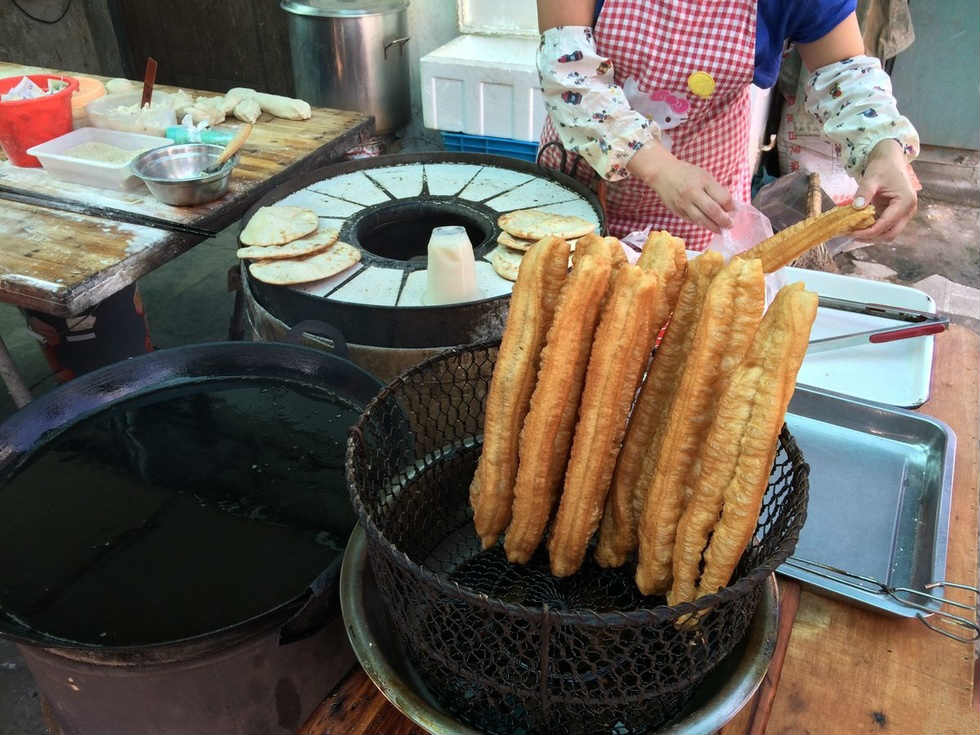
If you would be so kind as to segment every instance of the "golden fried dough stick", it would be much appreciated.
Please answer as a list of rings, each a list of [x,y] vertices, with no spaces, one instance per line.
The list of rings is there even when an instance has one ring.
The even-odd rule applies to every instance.
[[[613,237],[602,237],[593,233],[591,233],[578,239],[575,251],[572,256],[573,266],[577,264],[578,260],[588,254],[601,251],[611,257],[614,271],[628,262],[622,245],[618,239]]]
[[[561,289],[567,275],[569,246],[563,239],[550,237],[542,240],[524,256],[512,294],[509,314],[496,361],[486,402],[483,449],[470,490],[470,499],[474,512],[474,525],[485,549],[491,547],[510,521],[514,480],[517,470],[519,437],[535,383],[540,355]]]
[[[558,511],[550,532],[548,547],[552,574],[559,577],[571,575],[581,566],[590,538],[598,526],[634,395],[650,356],[657,331],[653,320],[654,302],[660,286],[658,275],[627,263],[616,272],[602,311],[590,355],[571,452]]]
[[[688,522],[679,530],[678,547],[685,556],[675,560],[675,583],[668,599],[671,603],[698,598],[715,592],[727,583],[754,532],[777,448],[778,437],[808,343],[818,304],[818,295],[804,290],[801,282],[782,288],[765,316],[743,364],[736,372],[723,395],[706,446],[698,498],[692,501]],[[702,528],[714,528],[704,555],[704,569],[696,589],[692,580],[697,575],[707,534]]]
[[[603,245],[579,259],[563,285],[541,357],[536,383],[521,433],[517,477],[515,485],[512,518],[503,544],[509,561],[513,563],[527,563],[538,547],[556,502],[567,462],[594,334],[600,311],[611,277],[612,265],[608,248]]]
[[[656,262],[666,257],[671,258],[677,258],[677,253],[686,263],[685,244],[683,239],[671,235],[667,230],[651,232],[646,241],[637,263],[643,269],[650,270]]]
[[[687,259],[684,240],[673,236],[664,230],[650,234],[637,263],[640,268],[660,274],[664,292],[662,303],[668,304],[668,310],[662,322],[665,322],[677,301],[678,296],[687,268]]]
[[[637,586],[643,594],[665,593],[669,588],[672,572],[672,557],[677,523],[686,505],[690,486],[697,474],[697,461],[703,440],[710,426],[717,399],[751,343],[760,322],[764,306],[764,278],[760,261],[734,258],[718,275],[709,287],[687,362],[671,408],[653,477],[648,489],[639,522],[638,545]]]
[[[600,530],[595,560],[603,567],[620,567],[637,546],[637,529],[645,498],[655,471],[673,398],[681,379],[707,292],[712,281],[725,264],[721,253],[707,251],[688,264],[665,336],[655,354],[631,415],[626,436],[617,464]]]
[[[836,207],[822,214],[807,218],[785,229],[765,240],[739,256],[745,259],[760,258],[763,262],[763,268],[766,273],[770,273],[790,263],[811,248],[834,237],[872,226],[875,220],[875,211],[873,205],[858,209],[850,205]]]
[[[621,566],[636,546],[636,530],[640,508],[635,508],[636,480],[648,451],[650,440],[654,433],[660,407],[670,398],[664,394],[664,380],[657,388],[659,395],[649,394],[645,405],[638,399],[628,424],[626,439],[619,455],[601,521],[596,556],[600,565],[608,567]],[[658,334],[675,308],[688,266],[683,240],[660,231],[649,236],[637,265],[643,269],[657,274],[661,285],[654,302],[653,321]],[[692,284],[698,284],[698,290],[690,289],[680,320],[685,321],[696,301],[699,309],[710,280],[722,266],[722,257],[716,253],[697,260]],[[664,364],[658,356],[671,352],[662,345],[652,365]],[[679,327],[674,334],[687,336],[693,332],[693,323],[690,329]]]

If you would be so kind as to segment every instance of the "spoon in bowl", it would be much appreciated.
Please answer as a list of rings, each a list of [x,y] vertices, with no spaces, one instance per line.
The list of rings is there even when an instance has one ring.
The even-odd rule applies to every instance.
[[[217,172],[243,145],[253,129],[253,125],[245,123],[239,130],[215,161],[210,165],[201,171],[202,176]]]

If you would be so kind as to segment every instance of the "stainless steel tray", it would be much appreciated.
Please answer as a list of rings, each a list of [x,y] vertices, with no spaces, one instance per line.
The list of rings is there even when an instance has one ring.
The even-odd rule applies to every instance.
[[[777,571],[782,574],[870,608],[907,618],[941,610],[942,604],[938,599],[899,590],[903,588],[925,592],[930,584],[944,580],[945,575],[952,482],[956,436],[946,424],[928,416],[823,391],[798,387],[790,404],[786,422],[811,468],[807,518],[793,557]],[[890,594],[874,584],[828,570],[826,566],[880,582],[891,590]],[[823,570],[803,562],[807,561],[825,565]]]
[[[393,705],[418,726],[435,735],[479,735],[478,731],[463,724],[444,711],[422,682],[400,646],[378,590],[367,557],[367,542],[363,530],[358,525],[350,537],[343,561],[340,584],[340,602],[351,645],[364,670],[381,692]],[[716,733],[748,703],[765,676],[775,649],[778,631],[779,602],[775,576],[771,574],[764,584],[762,596],[745,639],[703,682],[693,701],[679,717],[659,731],[659,735],[690,735]]]

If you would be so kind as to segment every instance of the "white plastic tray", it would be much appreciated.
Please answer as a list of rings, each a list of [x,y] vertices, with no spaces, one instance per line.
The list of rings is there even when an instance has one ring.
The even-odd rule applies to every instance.
[[[866,400],[904,408],[916,408],[929,398],[934,344],[934,336],[926,336],[879,344],[869,344],[807,355],[798,376],[798,383]],[[785,268],[789,281],[803,280],[808,289],[825,296],[913,309],[931,313],[936,313],[936,304],[929,295],[916,289],[889,283],[795,268]],[[820,308],[810,338],[817,339],[896,325],[894,320]]]
[[[148,149],[169,145],[172,141],[165,138],[92,127],[78,129],[29,149],[28,153],[38,158],[43,168],[53,176],[59,179],[89,186],[122,190],[137,188],[143,185],[141,180],[132,174],[129,163],[108,163],[72,157],[63,153],[74,147],[90,141],[100,142],[128,150]]]
[[[869,344],[816,353],[805,358],[797,379],[798,384],[901,408],[918,408],[929,398],[935,336],[926,336],[879,344]],[[807,288],[823,296],[911,309],[936,314],[936,302],[925,292],[896,284],[791,267],[784,268],[787,282],[803,281]],[[811,340],[899,325],[898,321],[830,309],[820,308],[811,333]],[[688,259],[695,257],[701,253],[687,251]]]

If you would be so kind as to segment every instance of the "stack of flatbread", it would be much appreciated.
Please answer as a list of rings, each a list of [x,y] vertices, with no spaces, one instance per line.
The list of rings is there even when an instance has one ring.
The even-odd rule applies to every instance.
[[[236,252],[237,258],[250,260],[249,272],[256,279],[273,285],[291,285],[317,281],[334,275],[360,262],[360,250],[338,240],[338,231],[333,229],[320,229],[318,217],[312,210],[290,206],[269,206],[260,208],[249,221],[240,236],[241,247]]]
[[[498,246],[487,256],[499,276],[511,281],[516,281],[520,264],[525,252],[541,239],[551,236],[567,240],[573,252],[576,239],[594,231],[596,225],[582,218],[551,213],[536,209],[515,210],[498,217],[498,225],[502,231],[497,239]]]

